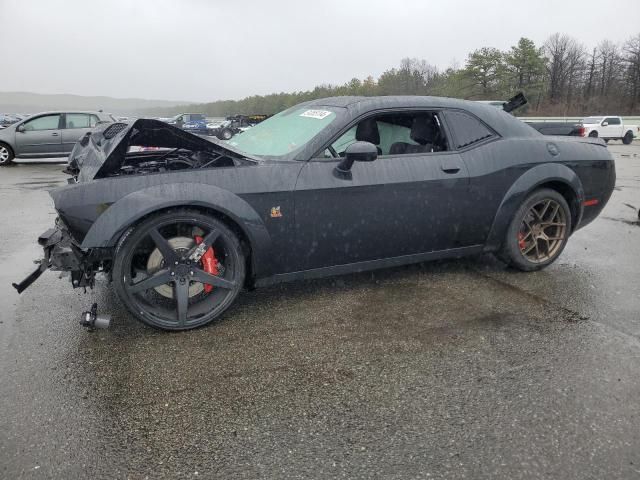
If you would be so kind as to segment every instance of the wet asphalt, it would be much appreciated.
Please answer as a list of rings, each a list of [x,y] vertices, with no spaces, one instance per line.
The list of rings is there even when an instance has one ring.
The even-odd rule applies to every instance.
[[[557,478],[561,479],[640,478],[640,147],[611,143],[617,162],[618,183],[611,201],[597,221],[574,235],[559,260],[544,271],[526,274],[509,270],[489,255],[273,287],[242,294],[238,302],[213,326],[186,333],[162,333],[139,324],[125,310],[104,280],[86,295],[50,271],[20,297],[9,285],[33,269],[31,261],[41,255],[34,239],[56,218],[46,190],[66,181],[58,164],[21,165],[0,170],[0,478],[133,478]],[[78,325],[79,314],[94,302],[113,318],[111,329],[89,333]]]

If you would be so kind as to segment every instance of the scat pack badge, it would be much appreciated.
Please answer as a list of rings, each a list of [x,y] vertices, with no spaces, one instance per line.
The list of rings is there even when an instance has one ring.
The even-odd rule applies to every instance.
[[[281,208],[280,206],[275,206],[271,208],[271,210],[270,214],[271,218],[278,218],[282,217]]]

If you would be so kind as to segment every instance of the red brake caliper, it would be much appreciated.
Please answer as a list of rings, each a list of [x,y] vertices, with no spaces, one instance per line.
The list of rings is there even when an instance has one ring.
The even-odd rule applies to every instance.
[[[519,248],[523,251],[526,245],[524,238],[524,234],[521,232],[519,232],[518,235],[518,240]]]
[[[218,275],[219,271],[218,268],[218,264],[213,247],[209,247],[203,255],[201,259],[202,266],[204,271],[210,274],[214,275]],[[204,289],[206,293],[210,293],[213,290],[213,286],[209,284],[204,284]],[[204,237],[198,236],[194,236],[195,240],[197,244],[202,243]]]

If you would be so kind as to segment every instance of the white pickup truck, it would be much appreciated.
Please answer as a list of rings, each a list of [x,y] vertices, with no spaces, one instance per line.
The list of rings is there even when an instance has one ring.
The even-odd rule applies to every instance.
[[[630,144],[634,138],[640,135],[640,127],[637,125],[632,125],[624,124],[621,117],[617,116],[593,116],[584,118],[581,123],[584,128],[582,136],[597,137],[604,139],[606,143],[610,140],[622,140],[624,144]]]

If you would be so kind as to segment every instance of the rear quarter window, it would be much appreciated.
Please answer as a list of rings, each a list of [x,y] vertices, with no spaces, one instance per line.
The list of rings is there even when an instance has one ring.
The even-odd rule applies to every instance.
[[[494,136],[494,133],[480,121],[471,115],[461,111],[446,111],[446,119],[449,126],[453,131],[454,137],[454,141],[456,149],[462,149],[486,139]]]

